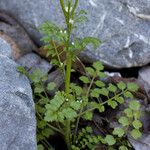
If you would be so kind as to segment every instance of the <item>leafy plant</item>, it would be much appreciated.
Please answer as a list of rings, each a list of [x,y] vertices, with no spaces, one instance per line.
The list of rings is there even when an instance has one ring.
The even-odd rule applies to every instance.
[[[78,83],[72,82],[71,81],[72,64],[77,58],[79,53],[85,49],[88,44],[92,44],[94,48],[98,47],[100,43],[98,39],[91,37],[87,37],[80,39],[72,36],[76,31],[78,23],[87,20],[85,11],[75,12],[78,5],[78,0],[59,0],[65,20],[65,29],[59,27],[55,24],[50,22],[45,22],[40,29],[44,35],[43,41],[47,44],[43,48],[47,50],[47,57],[51,56],[52,58],[51,62],[60,68],[65,77],[65,90],[56,92],[54,97],[52,97],[46,91],[53,91],[56,87],[55,83],[48,83],[46,86],[47,75],[43,75],[38,69],[33,74],[29,74],[22,68],[18,68],[18,70],[27,76],[32,82],[35,102],[36,106],[37,120],[38,124],[37,131],[38,143],[39,141],[38,149],[40,150],[45,148],[52,149],[52,148],[48,140],[51,135],[58,133],[63,136],[69,150],[95,149],[97,145],[101,144],[106,146],[110,149],[114,148],[118,140],[120,143],[119,148],[121,150],[125,150],[129,147],[127,143],[122,143],[119,139],[125,138],[129,132],[131,136],[136,139],[141,136],[140,130],[142,126],[140,119],[140,103],[134,99],[133,93],[138,90],[138,86],[133,83],[129,83],[119,82],[117,85],[113,84],[106,84],[101,80],[107,76],[103,71],[104,67],[100,62],[96,62],[90,67],[85,67],[86,74],[79,77]],[[94,135],[92,128],[88,126],[84,127],[80,126],[80,120],[92,121],[95,110],[100,114],[106,111],[108,106],[115,110],[120,105],[125,103],[125,99],[129,99],[128,107],[124,110],[123,114],[118,121],[118,127],[114,128],[112,134],[100,135]],[[65,53],[65,60],[61,58],[62,53]],[[58,51],[61,45],[62,51]]]

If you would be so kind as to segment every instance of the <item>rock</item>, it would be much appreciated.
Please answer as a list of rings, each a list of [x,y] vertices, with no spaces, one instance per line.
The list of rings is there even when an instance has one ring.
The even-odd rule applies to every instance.
[[[1,73],[0,80],[0,149],[3,150],[35,150],[37,149],[36,144],[36,125],[35,114],[34,103],[32,97],[32,92],[29,81],[28,80],[24,75],[22,75],[16,71],[17,64],[6,56],[2,54],[0,54],[0,75]]]
[[[41,62],[38,64],[34,66],[32,70],[40,69],[43,74],[46,74],[52,69],[53,65],[46,61],[47,60],[41,59]]]
[[[109,77],[113,77],[116,76],[121,77],[121,74],[118,72],[109,72],[105,71],[104,73]]]
[[[13,42],[13,39],[7,35],[1,32],[0,33],[0,54],[4,55],[10,58],[15,60],[19,58],[20,56],[20,49],[19,49],[17,44],[16,44],[14,40]]]
[[[26,68],[29,73],[33,73],[36,69],[40,69],[44,75],[45,74],[47,73],[52,69],[52,65],[50,63],[43,59],[41,59],[41,57],[34,53],[30,53],[25,55],[24,56],[17,60],[17,63]]]
[[[135,150],[149,150],[150,148],[150,134],[144,134],[139,140],[135,140],[130,138],[129,139]]]
[[[40,63],[41,59],[39,56],[33,53],[31,53],[24,55],[24,56],[17,60],[17,63],[24,67],[25,67],[30,70],[31,69],[36,65]]]
[[[22,26],[14,19],[5,13],[0,12],[0,30],[1,32],[6,34],[13,39],[14,42],[17,43],[18,48],[20,49],[19,54],[17,52],[17,57],[19,57],[34,50],[36,51],[37,49],[36,45],[33,42],[30,38],[29,36]]]
[[[149,9],[150,5],[150,1],[148,0],[141,1],[141,0],[104,0],[87,0],[85,1],[79,1],[79,9],[84,9],[88,11],[88,15],[89,21],[79,27],[79,32],[76,34],[80,37],[87,36],[91,36],[98,37],[102,42],[101,46],[97,49],[95,51],[91,48],[85,52],[81,55],[82,59],[83,59],[89,62],[97,60],[100,60],[106,65],[113,68],[123,68],[137,66],[141,66],[146,64],[150,62],[150,40],[149,42],[150,33],[149,29],[150,19]],[[30,1],[22,0],[21,1],[15,0],[0,0],[0,10],[8,12],[20,22],[32,37],[34,41],[40,44],[40,39],[41,35],[37,31],[38,27],[45,21],[48,20],[53,21],[59,25],[63,25],[63,17],[60,10],[59,1],[53,0],[52,1],[48,0],[34,0]]]
[[[48,75],[48,81],[47,79],[46,84],[51,83],[49,82],[54,82],[56,85],[56,87],[54,91],[47,91],[50,95],[54,95],[57,90],[58,92],[58,90],[62,85],[63,87],[64,80],[65,78],[63,74],[60,70],[56,70],[52,72]]]
[[[150,98],[150,66],[146,66],[148,67],[143,67],[143,68],[139,70],[139,74],[138,79],[140,81],[143,83],[147,93],[149,96]]]

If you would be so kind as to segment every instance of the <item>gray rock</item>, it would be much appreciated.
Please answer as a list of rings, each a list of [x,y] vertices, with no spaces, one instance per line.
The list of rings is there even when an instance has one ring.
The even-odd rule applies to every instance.
[[[6,34],[13,39],[18,46],[20,50],[20,56],[21,56],[27,53],[32,51],[33,50],[37,50],[37,48],[23,27],[14,19],[5,13],[4,12],[0,12],[0,31]]]
[[[149,42],[150,32],[149,28],[150,24],[150,15],[149,11],[150,5],[150,1],[148,0],[99,0],[81,0],[79,5],[79,9],[84,9],[88,11],[88,15],[89,21],[79,27],[79,32],[76,34],[80,37],[87,36],[92,36],[100,38],[102,40],[102,44],[99,48],[94,51],[91,47],[85,52],[80,56],[84,59],[89,62],[90,61],[100,60],[106,65],[110,67],[121,68],[137,66],[141,66],[146,64],[150,62],[150,40]],[[36,42],[40,43],[40,39],[41,35],[36,31],[40,24],[47,20],[53,21],[60,25],[63,25],[63,17],[60,10],[59,1],[53,0],[37,0],[28,1],[26,0],[0,0],[0,10],[4,10],[8,12],[20,22],[34,39]]]
[[[39,56],[33,53],[31,53],[24,55],[24,56],[17,60],[17,63],[24,67],[27,67],[27,69],[31,69],[32,68],[36,65],[40,63],[41,59]]]
[[[47,60],[41,59],[41,62],[39,64],[35,65],[35,68],[34,66],[32,70],[40,69],[43,74],[46,74],[52,69],[53,65],[46,61]]]
[[[0,31],[0,54],[3,55],[4,55],[12,59],[16,60],[20,57],[21,53],[21,51],[18,46],[13,39],[6,34]]]
[[[41,57],[34,53],[30,53],[25,55],[24,56],[17,60],[17,63],[26,68],[29,72],[29,73],[33,73],[36,69],[40,69],[40,71],[44,74],[48,73],[52,68],[53,67],[50,63],[43,59],[41,59]]]
[[[136,140],[129,138],[129,139],[135,150],[149,150],[150,148],[150,134],[144,134],[140,139]]]
[[[138,80],[142,82],[144,85],[146,91],[150,98],[150,66],[146,66],[148,67],[143,67],[143,68],[139,70]]]
[[[6,43],[8,42],[4,40],[4,39],[0,37],[0,54],[6,56],[10,58],[12,58],[12,51],[11,47],[9,43]]]
[[[52,72],[48,75],[48,81],[47,79],[46,84],[51,83],[49,82],[53,82],[57,85],[56,86],[55,90],[51,91],[47,91],[50,95],[54,95],[57,90],[58,92],[58,90],[62,85],[63,87],[64,80],[65,78],[63,74],[60,70],[56,70]]]
[[[36,150],[36,125],[35,114],[34,103],[32,97],[32,91],[30,85],[30,84],[27,78],[16,71],[17,64],[6,56],[2,55],[0,55],[0,75],[1,73],[0,80],[0,149],[3,150]]]

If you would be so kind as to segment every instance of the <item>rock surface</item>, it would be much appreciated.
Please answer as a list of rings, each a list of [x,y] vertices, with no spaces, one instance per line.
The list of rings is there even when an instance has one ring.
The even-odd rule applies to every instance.
[[[37,149],[36,144],[36,125],[35,114],[34,103],[32,97],[32,91],[30,85],[30,84],[27,78],[16,71],[17,64],[12,60],[8,57],[10,53],[10,47],[6,44],[4,47],[6,51],[4,55],[3,51],[3,47],[0,47],[0,75],[1,73],[0,80],[0,149],[3,150],[35,150]]]
[[[6,34],[11,38],[12,38],[15,43],[17,43],[17,45],[20,50],[17,54],[18,57],[20,57],[25,54],[31,52],[33,50],[35,50],[36,52],[37,48],[36,46],[30,38],[29,36],[21,25],[14,19],[7,14],[5,13],[0,12],[0,29],[1,33]]]
[[[90,49],[84,53],[83,53],[82,57],[87,61],[101,60],[104,64],[110,67],[121,68],[136,66],[141,66],[146,64],[150,62],[150,39],[149,41],[150,33],[149,29],[150,23],[150,12],[149,14],[150,1],[148,0],[111,0],[88,0],[84,1],[80,0],[79,9],[84,9],[88,11],[88,15],[89,21],[81,26],[80,25],[79,32],[76,34],[80,37],[87,36],[94,36],[100,38],[102,41],[102,45],[96,50]],[[63,19],[59,5],[59,1],[53,0],[31,0],[33,1],[25,0],[20,1],[16,0],[0,0],[0,10],[4,10],[8,12],[20,22],[30,34],[36,42],[40,43],[40,39],[41,35],[36,31],[40,24],[47,20],[53,21],[61,25],[63,24]]]
[[[33,73],[36,69],[40,69],[40,70],[43,74],[47,74],[52,68],[52,65],[50,63],[43,59],[41,57],[34,53],[30,53],[25,55],[24,56],[17,60],[17,63],[26,68],[29,72],[29,73]]]
[[[135,150],[149,150],[150,148],[150,134],[145,134],[137,141],[136,141],[133,139],[129,138],[129,139],[133,146]]]
[[[1,32],[0,33],[0,54],[4,55],[10,58],[15,60],[19,58],[21,55],[21,51],[18,46],[13,39],[6,34]]]
[[[148,67],[143,67],[143,68],[139,70],[139,74],[138,79],[140,81],[144,84],[145,89],[149,97],[150,97],[150,66],[146,66]]]

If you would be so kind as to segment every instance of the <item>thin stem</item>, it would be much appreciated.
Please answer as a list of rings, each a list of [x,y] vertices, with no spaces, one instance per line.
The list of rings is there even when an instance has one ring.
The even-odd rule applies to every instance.
[[[65,7],[64,0],[60,0],[61,7],[64,15],[65,16],[65,20],[67,16],[66,13]]]
[[[121,95],[125,92],[128,90],[126,90],[118,94],[104,102],[98,105],[103,106],[104,105],[115,98],[116,97],[117,97]],[[89,109],[88,109],[78,115],[79,116],[81,116],[88,112],[92,111],[96,109],[96,107],[93,108]]]
[[[88,89],[86,95],[87,99],[89,97],[89,93],[93,84],[96,77],[96,74],[95,74],[92,79]]]
[[[76,10],[78,0],[76,0],[75,5],[73,7],[73,11],[70,11],[72,3],[72,1],[66,1],[69,3],[66,3],[68,10],[65,9],[65,5],[64,0],[60,0],[61,7],[64,14],[67,27],[67,30],[68,38],[66,42],[66,49],[67,55],[66,62],[66,66],[65,83],[65,90],[66,96],[69,100],[70,84],[71,75],[72,59],[72,55],[70,51],[69,50],[71,38],[71,34],[72,30],[73,27],[71,21],[70,23],[70,19],[73,19],[75,8]],[[70,138],[71,132],[71,125],[70,127],[71,123],[70,120],[66,120],[65,133],[65,138],[68,149],[69,150],[71,149],[71,142]]]
[[[90,90],[93,84],[96,77],[96,75],[94,75],[89,86],[87,91],[86,96],[88,98]],[[77,119],[75,130],[75,135],[77,135],[77,134],[79,123],[81,117],[80,115]],[[83,106],[80,110],[79,114],[81,114],[83,110]]]
[[[46,125],[55,131],[61,133],[63,136],[63,132],[58,129],[57,128],[53,126],[48,123]],[[43,120],[42,115],[41,117],[40,113],[36,112],[37,114],[41,119],[42,120]]]
[[[45,88],[42,81],[40,81],[40,83],[44,91],[44,93],[47,99],[49,99],[49,98],[46,91],[45,92]]]
[[[52,41],[55,51],[55,52],[57,56],[57,57],[58,60],[61,68],[62,64],[57,48],[56,45],[54,41]]]
[[[73,8],[71,14],[73,15],[76,9],[78,4],[78,0],[76,0]]]
[[[68,54],[67,57],[67,62],[66,75],[65,81],[66,91],[65,90],[67,98],[68,98],[69,94],[70,84],[71,72],[72,58],[70,54]]]
[[[69,98],[70,84],[71,72],[72,58],[70,53],[68,53],[67,58],[67,66],[66,75],[65,84],[66,92],[65,90],[67,98]],[[65,132],[66,130],[65,135],[66,141],[68,149],[71,149],[71,143],[70,138],[71,130],[70,123],[71,125],[70,120],[66,120],[66,127]]]

